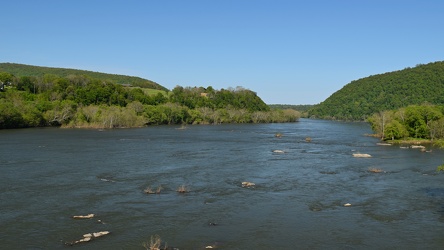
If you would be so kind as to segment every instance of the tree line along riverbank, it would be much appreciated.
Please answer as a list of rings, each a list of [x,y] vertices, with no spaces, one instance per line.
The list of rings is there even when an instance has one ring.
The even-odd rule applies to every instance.
[[[119,84],[85,75],[70,75],[63,77],[51,74],[45,74],[41,76],[18,76],[5,72],[0,72],[0,129],[16,128],[54,126],[82,128],[107,128],[138,127],[150,125],[173,124],[204,124],[293,122],[299,119],[300,113],[292,109],[270,109],[255,92],[241,87],[216,90],[211,87],[185,87],[177,86],[171,91],[166,91],[162,89],[152,89],[132,86],[131,84]]]

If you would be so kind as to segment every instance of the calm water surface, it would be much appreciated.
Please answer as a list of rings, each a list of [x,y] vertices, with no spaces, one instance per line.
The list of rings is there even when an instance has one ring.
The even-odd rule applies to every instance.
[[[444,175],[435,172],[437,166],[443,164],[444,151],[432,147],[432,152],[424,153],[416,149],[404,149],[397,146],[379,146],[376,139],[363,135],[371,132],[369,125],[364,123],[349,123],[302,119],[296,123],[282,124],[189,126],[185,129],[171,126],[111,130],[39,129],[0,130],[0,249],[144,249],[141,244],[157,233],[172,249],[205,249],[206,245],[225,249],[444,249]],[[89,242],[68,247],[63,243],[81,239],[83,234],[107,230],[112,233]],[[156,188],[160,185],[164,188],[160,195],[148,195],[142,191],[149,186]],[[85,215],[90,213],[97,215],[93,219],[73,220],[72,215]],[[191,191],[182,195],[175,191],[181,185],[186,185]],[[352,153],[369,153],[373,158],[353,158]],[[242,181],[255,182],[255,188],[242,188]],[[369,168],[383,169],[383,173],[370,173]],[[283,133],[283,138],[275,138],[275,133]],[[311,137],[313,142],[306,142],[305,137]],[[351,207],[344,207],[344,203],[352,203]],[[286,153],[273,153],[279,149]]]

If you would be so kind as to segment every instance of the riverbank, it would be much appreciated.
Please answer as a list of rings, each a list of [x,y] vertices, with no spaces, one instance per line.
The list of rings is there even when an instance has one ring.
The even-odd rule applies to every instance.
[[[389,140],[381,140],[381,142],[393,145],[430,145],[442,148],[444,148],[444,139],[433,140],[429,139],[413,138],[403,138],[405,139]],[[380,138],[381,136],[377,134],[365,134],[365,136]]]
[[[388,140],[383,142],[388,143],[394,145],[428,145],[444,148],[444,140],[433,140],[427,139],[409,138],[405,138],[407,139],[397,140]]]

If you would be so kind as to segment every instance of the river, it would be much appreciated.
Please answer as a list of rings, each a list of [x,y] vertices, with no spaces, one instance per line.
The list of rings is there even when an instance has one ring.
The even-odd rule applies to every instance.
[[[416,149],[377,145],[378,139],[364,135],[371,132],[368,123],[353,123],[303,119],[296,123],[272,124],[203,125],[182,127],[174,126],[154,126],[146,128],[103,130],[44,128],[9,130],[0,130],[0,249],[143,249],[142,242],[149,242],[152,235],[159,235],[170,249],[204,249],[209,246],[224,249],[442,249],[444,244],[444,174],[436,173],[436,167],[444,163],[444,150],[428,147],[426,153]],[[109,231],[108,235],[71,246],[66,245],[82,238],[85,233]],[[148,187],[163,187],[161,194],[147,194],[143,191]],[[96,215],[90,219],[72,219],[76,215],[92,214]],[[371,154],[372,158],[354,158],[353,153]],[[189,192],[181,193],[175,192],[183,184]],[[251,187],[241,187],[244,181],[256,183]],[[381,169],[381,173],[372,173],[369,169]],[[274,136],[281,132],[281,139]]]

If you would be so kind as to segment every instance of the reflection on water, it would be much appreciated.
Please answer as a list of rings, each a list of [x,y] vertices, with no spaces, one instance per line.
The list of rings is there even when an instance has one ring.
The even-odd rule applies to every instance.
[[[348,123],[302,119],[298,123],[282,124],[200,126],[187,126],[185,130],[170,126],[113,130],[29,129],[0,131],[0,246],[5,249],[60,249],[68,247],[62,243],[81,239],[83,234],[102,231],[111,231],[109,235],[75,246],[84,249],[143,249],[142,242],[149,241],[151,235],[157,234],[172,247],[180,249],[203,249],[209,245],[225,249],[440,249],[444,244],[442,233],[444,226],[444,175],[435,172],[437,166],[443,164],[444,152],[438,148],[427,154],[419,150],[377,145],[378,140],[364,135],[371,132],[367,123]],[[147,194],[143,191],[148,187],[162,187],[161,194]],[[91,213],[96,214],[93,219],[73,220],[72,215],[86,215]],[[371,154],[372,158],[352,158],[353,153]],[[181,185],[185,185],[189,192],[183,193],[175,192]],[[256,184],[247,188],[241,185],[246,181]],[[275,137],[275,133],[282,133],[282,138]]]

